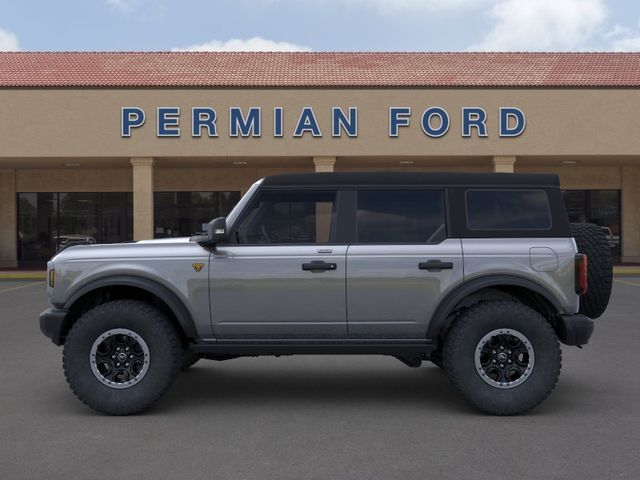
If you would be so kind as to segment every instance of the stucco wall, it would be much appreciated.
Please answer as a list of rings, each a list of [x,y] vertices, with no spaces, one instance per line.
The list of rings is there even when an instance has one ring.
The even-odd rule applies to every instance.
[[[636,130],[637,113],[640,109],[638,90],[524,89],[223,89],[56,89],[40,90],[0,89],[0,103],[3,107],[0,123],[4,138],[0,157],[43,156],[73,157],[90,156],[150,157],[169,156],[222,156],[461,155],[637,155],[640,151],[640,138]],[[230,138],[228,109],[232,106],[262,108],[263,133],[261,138]],[[359,134],[358,138],[331,138],[330,124],[331,106],[358,106]],[[217,110],[219,138],[190,138],[190,113],[193,106],[211,106]],[[487,112],[488,138],[462,138],[461,133],[461,106],[482,106]],[[527,129],[518,138],[498,138],[498,116],[500,106],[514,106],[523,110],[527,119]],[[420,117],[425,108],[436,105],[448,110],[451,122],[449,132],[441,138],[428,138],[420,129]],[[156,108],[160,106],[180,106],[182,138],[156,138]],[[312,138],[309,133],[302,138],[292,138],[292,131],[303,106],[314,107],[323,134],[323,138]],[[121,110],[122,106],[138,106],[145,109],[147,122],[127,139],[120,136]],[[401,128],[399,138],[388,138],[388,108],[392,106],[409,106],[413,111],[410,128]],[[273,138],[273,109],[277,106],[284,107],[284,137]]]

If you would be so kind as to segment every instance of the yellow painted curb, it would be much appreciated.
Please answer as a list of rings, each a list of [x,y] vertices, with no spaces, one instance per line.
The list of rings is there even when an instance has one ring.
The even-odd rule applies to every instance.
[[[0,279],[17,280],[46,280],[46,272],[5,272],[7,273],[0,272]]]
[[[618,266],[613,268],[613,271],[614,275],[619,276],[639,276],[640,274],[640,267],[630,266]]]

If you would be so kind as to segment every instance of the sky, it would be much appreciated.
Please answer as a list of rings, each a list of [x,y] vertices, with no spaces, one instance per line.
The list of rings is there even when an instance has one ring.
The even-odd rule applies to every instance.
[[[635,0],[56,0],[0,0],[0,51],[168,51],[172,50],[249,51],[265,50],[270,51],[640,51],[640,1]]]

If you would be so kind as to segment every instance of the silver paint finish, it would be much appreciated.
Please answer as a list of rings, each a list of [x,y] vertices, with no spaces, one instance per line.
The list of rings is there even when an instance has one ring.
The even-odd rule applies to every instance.
[[[561,307],[563,313],[577,313],[579,306],[579,296],[575,293],[574,284],[574,271],[576,248],[575,241],[571,238],[503,238],[499,239],[462,239],[462,245],[464,258],[465,282],[491,275],[511,275],[530,280],[548,290]],[[557,256],[558,267],[552,270],[536,271],[532,266],[530,252],[531,248],[544,248],[553,250]]]
[[[211,264],[211,315],[213,328],[216,338],[345,338],[347,333],[345,289],[346,245],[332,245],[329,252],[320,245],[282,245],[278,246],[220,245],[212,255]],[[302,270],[302,264],[316,260],[337,264],[336,270],[316,272]]]
[[[558,256],[552,248],[546,247],[531,247],[529,250],[530,264],[532,269],[539,272],[551,272],[557,270],[559,265]]]
[[[77,291],[94,281],[107,277],[121,275],[129,275],[153,281],[169,289],[182,301],[192,317],[199,336],[210,339],[213,335],[209,315],[209,252],[195,242],[191,242],[186,238],[178,238],[122,244],[94,245],[70,247],[57,255],[48,263],[48,268],[55,268],[56,272],[55,288],[47,288],[51,303],[58,306],[64,305]],[[197,273],[191,265],[195,263],[204,263],[201,272]]]
[[[463,282],[463,265],[461,241],[457,239],[448,239],[437,245],[350,245],[347,254],[347,303],[349,336],[356,338],[424,338],[433,312],[444,295]],[[418,264],[430,260],[439,260],[453,263],[453,268],[433,272],[419,269]]]
[[[115,275],[131,275],[156,282],[172,291],[191,314],[199,339],[233,338],[424,338],[434,310],[447,293],[466,282],[492,275],[520,276],[544,287],[561,307],[562,313],[576,313],[580,300],[574,289],[574,258],[577,251],[574,239],[567,238],[448,239],[437,245],[255,245],[219,245],[213,254],[196,243],[183,238],[143,241],[135,243],[70,247],[59,254],[47,265],[57,271],[55,288],[46,287],[51,303],[61,307],[80,289],[94,281]],[[227,218],[229,230],[260,186],[260,180],[250,188]],[[337,264],[336,270],[318,272],[304,271],[301,264],[321,260]],[[435,260],[453,263],[453,269],[434,272],[418,269],[418,263]],[[193,263],[201,263],[205,266],[197,273]]]

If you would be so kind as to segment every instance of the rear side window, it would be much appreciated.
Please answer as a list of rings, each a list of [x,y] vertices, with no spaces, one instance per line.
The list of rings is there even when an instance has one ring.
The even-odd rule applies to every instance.
[[[475,189],[466,191],[465,200],[466,198],[467,225],[469,230],[550,230],[552,225],[551,216],[547,194],[545,190],[501,190]]]
[[[443,191],[438,189],[369,189],[357,191],[357,243],[437,243],[446,238],[444,199]]]

